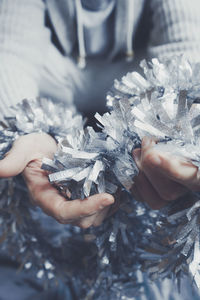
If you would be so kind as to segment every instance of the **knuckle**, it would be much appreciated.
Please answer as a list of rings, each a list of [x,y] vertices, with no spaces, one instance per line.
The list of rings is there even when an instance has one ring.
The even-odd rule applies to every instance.
[[[177,169],[172,166],[170,169],[170,170],[172,177],[176,178],[176,180],[180,180],[180,182],[183,178],[183,174],[180,173],[178,167]]]
[[[155,157],[155,153],[152,151],[148,151],[144,156],[142,162],[142,166],[148,165],[147,166],[153,165],[154,157]]]

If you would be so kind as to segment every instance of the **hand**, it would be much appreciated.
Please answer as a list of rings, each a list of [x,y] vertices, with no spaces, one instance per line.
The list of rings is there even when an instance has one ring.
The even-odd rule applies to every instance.
[[[172,201],[182,196],[190,191],[200,191],[200,181],[198,168],[190,162],[178,157],[172,156],[168,153],[162,153],[156,150],[155,143],[152,139],[145,137],[142,142],[142,148],[133,150],[133,157],[140,171],[138,176],[135,181],[132,190],[133,195],[140,201],[144,201],[153,209],[159,209],[166,205],[170,201]]]
[[[83,228],[87,228],[91,226],[97,226],[101,224],[108,212],[110,205],[114,202],[114,198],[108,194],[100,194],[89,197],[83,200],[78,199],[70,201],[67,201],[64,197],[60,195],[59,191],[49,183],[47,175],[45,171],[41,169],[41,166],[43,157],[52,158],[57,148],[56,142],[54,140],[50,135],[43,133],[33,133],[21,137],[15,141],[11,150],[9,151],[4,159],[0,161],[0,177],[10,177],[22,173],[24,177],[34,204],[35,204],[42,208],[45,213],[55,218],[60,223],[65,224],[69,223]]]

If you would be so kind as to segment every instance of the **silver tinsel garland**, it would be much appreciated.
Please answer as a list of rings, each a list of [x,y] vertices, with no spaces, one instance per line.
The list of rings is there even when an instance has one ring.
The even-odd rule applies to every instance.
[[[107,290],[111,299],[121,299],[121,296],[137,294],[141,285],[138,281],[135,272],[138,268],[133,266],[135,260],[134,249],[135,238],[128,230],[131,226],[126,223],[125,211],[119,212],[115,222],[110,219],[98,230],[84,231],[69,225],[63,226],[43,215],[41,211],[30,205],[29,195],[22,178],[19,176],[12,179],[0,179],[0,185],[1,197],[0,218],[1,225],[0,232],[1,249],[15,260],[20,261],[20,268],[34,271],[38,279],[43,281],[45,285],[60,279],[71,286],[76,282],[75,290],[79,299],[85,297],[89,299],[93,297],[101,299],[107,299],[107,295],[102,295],[102,288]],[[64,108],[62,104],[53,104],[50,100],[44,99],[31,100],[25,100],[14,109],[14,116],[7,118],[2,122],[1,139],[1,158],[3,158],[6,152],[11,148],[13,141],[21,135],[33,132],[48,132],[67,149],[66,139],[74,148],[73,155],[76,157],[74,161],[69,159],[69,163],[74,163],[76,167],[78,161],[79,171],[79,176],[83,176],[80,171],[80,167],[84,168],[88,161],[85,156],[86,152],[82,151],[76,158],[77,151],[75,151],[77,145],[89,143],[86,138],[93,134],[101,144],[100,133],[96,134],[91,128],[84,129],[82,117],[74,112],[74,107]],[[48,170],[64,169],[67,165],[63,164],[60,149],[55,157],[59,156],[60,162],[57,166],[48,159],[44,159],[43,166]],[[71,197],[83,196],[80,185],[74,184],[74,178],[70,188],[75,188],[75,193]],[[120,183],[116,180],[115,184],[108,181],[106,191],[114,193]],[[96,158],[98,154],[89,150],[90,160]],[[64,181],[60,186],[62,192],[68,195]],[[94,162],[90,162],[92,169],[97,161],[96,167],[101,160],[96,159]],[[125,248],[128,255],[125,260],[121,258]],[[129,237],[132,241],[130,245],[126,244]],[[56,111],[59,111],[60,119],[57,119]],[[117,247],[116,236],[121,247]],[[93,185],[93,193],[98,192]],[[118,266],[114,272],[112,271],[117,264]],[[105,158],[106,165],[110,162]],[[120,272],[122,265],[124,271]],[[63,142],[63,136],[65,136],[65,142]],[[43,110],[46,105],[47,111]],[[67,117],[67,122],[63,121]],[[51,124],[56,124],[55,128]],[[94,240],[97,235],[98,239]]]
[[[190,274],[195,282],[200,288],[199,267],[199,204],[198,195],[190,193],[185,199],[178,200],[160,212],[153,212],[146,206],[133,200],[129,192],[138,173],[138,169],[132,157],[132,149],[140,147],[141,139],[146,135],[156,137],[158,141],[157,148],[189,159],[199,168],[199,151],[200,109],[198,102],[200,98],[200,64],[190,64],[183,56],[167,59],[161,63],[155,58],[148,65],[144,60],[141,64],[144,70],[145,78],[136,72],[128,73],[120,82],[116,80],[112,89],[107,96],[110,112],[103,115],[95,114],[102,132],[96,132],[90,127],[84,128],[81,117],[70,110],[43,99],[30,102],[26,100],[15,108],[16,117],[6,118],[0,133],[0,149],[2,158],[18,136],[32,132],[44,131],[54,136],[59,143],[57,152],[53,160],[43,159],[43,168],[51,173],[49,177],[50,182],[57,185],[69,199],[83,198],[95,193],[108,192],[114,195],[121,195],[121,207],[115,215],[107,219],[101,227],[83,232],[68,226],[64,241],[70,240],[74,248],[61,242],[58,247],[48,247],[49,240],[35,234],[33,224],[19,221],[21,216],[25,216],[39,226],[33,215],[29,205],[20,199],[25,192],[21,179],[9,180],[4,179],[0,181],[3,201],[1,206],[2,240],[9,238],[3,245],[5,249],[15,244],[15,257],[22,253],[23,257],[29,257],[23,263],[26,269],[32,266],[39,268],[37,275],[41,279],[44,275],[50,279],[59,273],[64,278],[70,281],[78,273],[83,289],[88,290],[86,299],[103,299],[102,289],[107,289],[110,294],[109,299],[121,299],[122,295],[128,297],[139,291],[141,285],[136,275],[141,266],[149,273],[151,278],[163,278],[171,276],[180,280],[182,273]],[[81,267],[84,260],[86,268],[77,269],[77,264],[70,263],[76,261],[74,249],[78,248],[94,250],[84,257],[77,249],[77,254]],[[59,256],[54,253],[60,248],[66,247],[66,254],[63,258],[69,270],[59,263]],[[35,254],[30,245],[36,240],[38,247]],[[14,194],[19,196],[19,201],[12,201]],[[49,249],[45,253],[41,245]],[[13,188],[19,192],[12,194]],[[94,266],[92,272],[88,265]]]

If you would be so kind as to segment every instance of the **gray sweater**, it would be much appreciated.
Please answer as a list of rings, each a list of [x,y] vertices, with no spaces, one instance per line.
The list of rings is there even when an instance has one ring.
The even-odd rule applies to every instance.
[[[149,56],[163,56],[184,53],[193,60],[199,60],[200,40],[200,20],[199,16],[200,6],[200,0],[123,0],[103,1],[105,5],[93,7],[86,5],[96,1],[64,0],[0,0],[0,103],[1,113],[8,113],[8,107],[15,104],[24,98],[37,96],[43,94],[68,102],[72,101],[76,90],[78,86],[87,87],[89,96],[91,87],[84,84],[84,80],[87,76],[87,72],[90,68],[90,63],[86,64],[86,71],[82,71],[77,67],[76,58],[76,51],[79,52],[79,61],[82,65],[86,62],[101,56],[101,62],[95,72],[103,74],[108,63],[107,59],[121,53],[131,58],[135,40],[135,34],[145,5],[148,1],[149,6],[148,16],[151,20],[152,25],[148,48]],[[47,13],[59,44],[62,49],[62,53],[57,49],[51,39],[52,32],[45,24],[45,17]],[[127,68],[122,65],[110,73],[112,78],[126,72]],[[99,82],[104,77],[98,77]],[[135,67],[131,62],[129,66]]]

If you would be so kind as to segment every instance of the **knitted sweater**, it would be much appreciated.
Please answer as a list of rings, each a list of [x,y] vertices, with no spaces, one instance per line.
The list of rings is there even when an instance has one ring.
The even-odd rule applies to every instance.
[[[74,84],[80,76],[78,75],[79,71],[76,65],[71,58],[74,47],[78,41],[80,47],[80,35],[78,36],[77,24],[80,25],[79,15],[75,4],[77,1],[72,0],[68,1],[64,0],[0,0],[0,110],[2,114],[7,114],[9,105],[13,105],[25,98],[29,97],[33,98],[40,94],[41,90],[41,78],[45,76],[52,84],[48,86],[50,93],[54,97],[54,90],[58,91],[54,98],[68,98],[66,100],[71,101],[73,97],[73,88]],[[116,0],[115,17],[115,22],[114,43],[110,54],[115,55],[120,52],[125,52],[129,51],[134,43],[135,32],[142,14],[143,6],[144,2],[149,2],[149,16],[152,21],[152,27],[148,49],[148,53],[152,56],[162,57],[163,56],[181,53],[186,53],[192,60],[199,61],[200,45],[200,20],[199,16],[200,6],[200,0],[145,0]],[[64,55],[59,52],[51,40],[51,32],[45,25],[45,15],[47,11],[62,48]],[[93,18],[93,27],[104,26],[97,14],[97,18]],[[86,34],[83,41],[86,45],[85,49],[87,50],[87,36]],[[102,33],[100,38],[104,39],[105,29]],[[82,25],[86,27],[83,20]],[[83,54],[87,56],[87,51]]]

